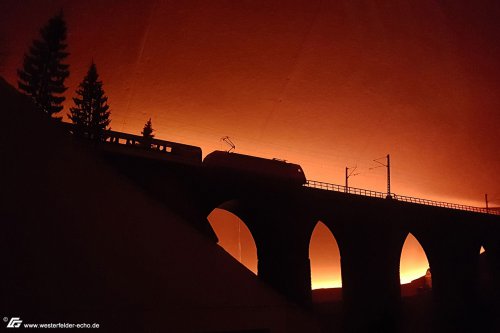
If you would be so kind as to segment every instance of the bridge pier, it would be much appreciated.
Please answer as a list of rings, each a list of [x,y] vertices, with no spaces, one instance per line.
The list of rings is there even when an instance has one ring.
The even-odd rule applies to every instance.
[[[395,329],[399,317],[400,301],[400,288],[399,273],[400,247],[399,240],[402,233],[399,228],[395,227],[396,220],[388,213],[382,213],[378,210],[368,211],[366,208],[362,210],[354,208],[349,213],[341,217],[342,230],[339,234],[341,246],[341,262],[343,297],[346,315],[346,324],[352,331],[391,331]]]
[[[500,224],[492,218],[490,216],[490,221],[484,225],[481,231],[482,235],[481,240],[486,252],[485,255],[484,265],[483,269],[488,271],[491,281],[500,281]],[[490,297],[500,298],[500,284],[490,283],[489,287]]]
[[[444,248],[438,253],[433,254],[433,260],[434,264],[432,270],[433,289],[435,298],[438,303],[457,310],[463,310],[476,299],[478,271],[477,273],[479,255],[476,247],[471,247],[468,252],[465,244],[461,246],[451,246]]]
[[[470,216],[453,212],[439,211],[433,208],[416,218],[412,233],[420,240],[427,254],[431,269],[432,279],[432,291],[435,309],[434,314],[434,322],[441,331],[468,331],[467,327],[475,331],[475,322],[476,307],[478,303],[479,279],[479,259],[480,239],[479,230]]]
[[[292,254],[284,248],[279,251],[264,251],[259,253],[258,270],[258,274],[259,278],[284,295],[290,300],[301,305],[308,306],[311,304],[311,293],[310,266],[309,259],[305,256],[298,254]]]
[[[259,198],[258,202],[245,202],[245,206],[252,207],[257,207],[261,209],[245,209],[245,212],[240,212],[241,216],[246,219],[255,231],[254,235],[257,244],[258,264],[258,277],[290,300],[298,304],[308,306],[312,303],[311,288],[311,275],[309,257],[309,239],[305,237],[308,219],[303,215],[304,211],[300,209],[302,203],[298,202],[286,206],[280,201],[275,198]]]

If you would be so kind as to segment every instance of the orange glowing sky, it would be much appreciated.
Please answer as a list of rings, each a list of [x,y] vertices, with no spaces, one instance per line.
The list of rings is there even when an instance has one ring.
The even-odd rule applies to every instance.
[[[228,134],[236,144],[238,152],[266,157],[277,157],[301,164],[308,179],[344,184],[344,167],[357,165],[360,175],[350,179],[351,186],[385,191],[385,172],[382,168],[369,171],[373,159],[391,154],[393,193],[483,206],[484,193],[488,193],[492,205],[500,207],[500,155],[497,150],[500,136],[500,6],[493,0],[479,2],[423,0],[395,1],[245,0],[181,1],[144,0],[140,1],[3,0],[0,4],[0,75],[15,85],[16,72],[29,45],[49,18],[63,8],[68,25],[70,75],[65,114],[71,104],[70,99],[93,58],[97,66],[110,102],[113,130],[138,133],[150,116],[158,138],[201,146],[204,153],[223,148],[219,139]]]

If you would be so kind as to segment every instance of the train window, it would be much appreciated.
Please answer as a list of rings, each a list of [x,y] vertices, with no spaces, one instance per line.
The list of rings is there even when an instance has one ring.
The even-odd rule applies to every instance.
[[[167,146],[165,150],[166,152],[171,153],[172,151],[172,147]]]
[[[302,173],[302,171],[299,167],[298,169],[298,172],[301,173]]]

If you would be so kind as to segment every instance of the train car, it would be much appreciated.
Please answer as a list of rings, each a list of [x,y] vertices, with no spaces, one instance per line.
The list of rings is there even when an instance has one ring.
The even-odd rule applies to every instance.
[[[269,159],[246,155],[222,151],[214,151],[206,156],[203,162],[203,167],[216,173],[230,177],[240,178],[240,180],[280,182],[295,185],[302,185],[306,183],[306,177],[300,165],[286,162],[286,161],[275,159]]]
[[[123,154],[133,155],[146,158],[162,160],[174,163],[196,165],[200,166],[202,161],[202,152],[200,147],[193,146],[179,143],[156,139],[152,139],[146,140],[141,136],[112,131],[107,131],[106,136],[105,145],[102,145],[102,149],[112,151],[117,150]]]
[[[97,146],[101,151],[112,154],[142,158],[153,160],[159,160],[179,164],[201,166],[202,160],[202,151],[200,147],[152,138],[147,140],[143,136],[109,130],[105,130],[103,140],[99,141]],[[61,122],[60,126],[65,130],[71,134],[75,134],[75,127],[73,124]],[[88,133],[84,132],[79,135],[79,139],[88,139]]]

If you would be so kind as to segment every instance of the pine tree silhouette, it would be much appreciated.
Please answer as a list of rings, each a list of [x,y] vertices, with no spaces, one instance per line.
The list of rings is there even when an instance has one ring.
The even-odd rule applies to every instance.
[[[34,40],[28,52],[24,57],[23,68],[17,71],[19,79],[18,84],[19,89],[32,98],[36,106],[43,112],[49,116],[59,113],[63,108],[62,104],[66,98],[62,94],[68,89],[64,85],[64,81],[69,75],[69,64],[63,64],[63,60],[70,54],[65,51],[67,44],[65,44],[67,30],[62,11],[57,15],[50,19],[46,26],[40,30],[41,40]]]
[[[109,105],[107,105],[108,98],[104,95],[104,91],[102,87],[102,81],[99,81],[99,76],[97,72],[96,65],[92,62],[87,73],[76,92],[79,97],[72,98],[76,107],[71,107],[68,116],[75,126],[75,133],[81,135],[87,136],[88,138],[100,141],[104,139],[107,128],[111,121],[109,117],[110,116]]]
[[[154,133],[154,129],[152,128],[152,124],[151,119],[150,117],[149,119],[144,126],[143,130],[141,133],[145,139],[146,138],[152,139],[154,136],[153,131]]]
[[[154,130],[152,127],[151,117],[149,119],[144,126],[143,131],[140,133],[142,134],[144,141],[143,139],[144,146],[149,147],[151,146],[151,142],[154,136],[153,132]]]

